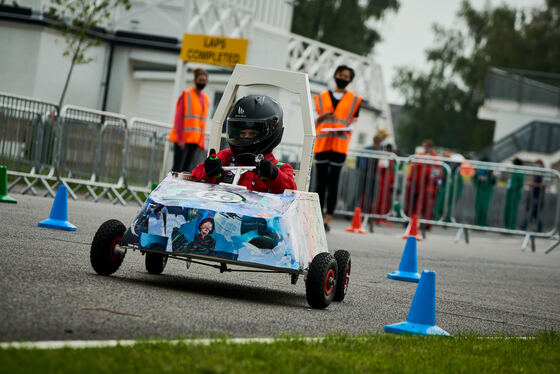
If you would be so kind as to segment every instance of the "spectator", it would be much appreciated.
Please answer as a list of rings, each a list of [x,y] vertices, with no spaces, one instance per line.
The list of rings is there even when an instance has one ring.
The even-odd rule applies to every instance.
[[[374,198],[377,189],[376,182],[378,158],[357,157],[357,167],[359,171],[359,184],[361,191],[361,200],[360,207],[365,212],[373,212]],[[369,151],[377,151],[382,150],[382,144],[383,138],[378,135],[374,135],[372,145],[364,147],[364,150]]]
[[[316,130],[317,134],[314,151],[317,180],[316,187],[322,209],[326,206],[326,213],[324,217],[324,226],[326,231],[330,231],[330,224],[336,206],[340,173],[345,162],[354,124],[357,120],[362,98],[345,88],[354,79],[355,71],[346,65],[337,66],[334,76],[337,88],[333,91],[327,90],[315,96],[316,109],[318,116],[316,120]]]
[[[457,175],[456,171],[461,165],[465,159],[461,154],[451,154],[449,151],[443,156],[451,159],[447,163],[451,170],[451,174],[449,178],[449,192],[447,192],[447,186],[448,180],[447,171],[444,167],[441,177],[438,180],[438,191],[434,209],[434,220],[438,220],[442,218],[446,222],[451,222],[451,211],[453,202],[458,200],[462,194],[463,184],[462,174]],[[443,215],[446,202],[447,204],[447,209],[444,218]],[[447,194],[447,203],[445,199],[446,192]]]
[[[384,129],[379,129],[376,134],[376,135],[381,137],[384,142],[389,135],[389,133],[386,129],[382,128]]]
[[[373,143],[363,148],[363,150],[370,151],[376,151],[383,150],[383,147],[381,143],[383,142],[383,137],[379,136],[380,135],[375,135],[373,138]],[[370,167],[370,162],[368,161],[373,161],[375,160],[365,157],[359,157],[358,155],[357,160],[357,165],[358,169],[363,170],[368,170]]]
[[[523,186],[524,182],[524,174],[517,172],[512,172],[508,180],[506,192],[506,197],[504,215],[505,228],[515,230],[516,228],[518,209],[519,203],[522,197]],[[522,161],[518,158],[513,159],[513,165],[519,166],[523,165]]]
[[[476,193],[475,200],[475,215],[474,224],[481,226],[488,226],[487,216],[489,207],[493,196],[493,189],[496,182],[496,178],[491,170],[488,170],[484,168],[479,168],[475,173],[473,182]],[[486,157],[480,161],[489,161]]]
[[[208,81],[208,74],[203,68],[198,68],[193,71],[194,78],[193,79],[194,86],[183,91],[176,104],[174,126],[171,130],[168,139],[174,143],[174,154],[172,170],[176,172],[191,170],[194,159],[197,151],[205,149],[205,141],[206,121],[209,104],[209,96],[202,92]]]
[[[376,214],[381,215],[386,215],[390,213],[392,205],[393,187],[395,179],[396,165],[394,160],[385,158],[386,159],[380,159],[378,163],[378,168],[379,182]],[[393,148],[391,144],[386,144],[383,151],[389,152],[393,152]],[[377,223],[389,226],[393,226],[391,222],[386,220],[380,220]]]
[[[419,218],[423,218],[431,220],[433,217],[433,209],[435,200],[438,190],[437,179],[441,177],[441,168],[437,166],[426,163],[420,163],[412,162],[407,179],[407,185],[406,198],[407,204],[406,209],[407,215],[418,214]],[[434,150],[434,145],[432,141],[428,139],[421,144],[423,149],[418,155],[437,156]]]
[[[543,175],[535,175],[532,182],[528,185],[532,187],[532,189],[530,197],[527,201],[526,211],[528,212],[528,217],[527,215],[522,226],[522,230],[527,230],[528,226],[534,221],[537,221],[537,232],[542,232],[543,227],[542,218],[540,212],[544,206],[545,190],[547,184],[543,180]],[[535,167],[544,168],[544,164],[542,160],[537,160]]]

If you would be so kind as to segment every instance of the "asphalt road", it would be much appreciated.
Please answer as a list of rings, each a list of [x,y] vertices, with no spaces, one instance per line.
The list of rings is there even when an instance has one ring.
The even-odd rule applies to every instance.
[[[96,275],[89,264],[89,247],[95,231],[104,220],[115,218],[129,224],[139,209],[135,206],[124,207],[84,201],[69,201],[69,220],[79,228],[76,232],[69,232],[38,228],[37,222],[48,217],[53,199],[16,194],[17,205],[0,204],[0,267],[2,278],[0,289],[0,341],[151,338],[156,337],[212,337],[226,335],[236,337],[267,337],[287,333],[315,336],[333,332],[356,334],[382,331],[384,325],[405,321],[417,284],[387,279],[386,274],[397,269],[403,251],[402,226],[377,228],[374,234],[354,234],[343,232],[348,223],[344,220],[336,221],[328,238],[331,251],[343,247],[352,253],[353,269],[348,296],[343,303],[332,303],[326,310],[312,310],[307,306],[304,282],[292,286],[286,274],[221,273],[216,269],[193,264],[188,271],[182,261],[170,261],[163,275],[150,275],[144,269],[144,257],[138,252],[128,252],[122,267],[111,277]],[[502,334],[526,335],[549,329],[560,330],[560,248],[545,256],[548,241],[537,240],[537,253],[520,250],[521,238],[490,234],[471,234],[471,244],[452,242],[456,231],[436,229],[418,247],[418,268],[436,270],[436,293],[437,325],[453,334],[472,331],[483,334]]]

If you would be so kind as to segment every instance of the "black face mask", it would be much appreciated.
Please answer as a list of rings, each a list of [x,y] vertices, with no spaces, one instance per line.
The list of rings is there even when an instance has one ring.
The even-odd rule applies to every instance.
[[[206,84],[202,83],[197,83],[195,84],[198,90],[201,91],[205,88]]]
[[[347,86],[350,82],[346,80],[338,78],[335,78],[336,84],[338,88],[343,89]]]

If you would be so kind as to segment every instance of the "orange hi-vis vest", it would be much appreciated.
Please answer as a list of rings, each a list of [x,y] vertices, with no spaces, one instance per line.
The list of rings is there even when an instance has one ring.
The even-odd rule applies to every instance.
[[[209,99],[207,94],[203,93],[204,101],[204,109],[195,90],[191,87],[183,92],[184,109],[183,128],[183,142],[187,144],[197,144],[199,148],[204,148],[205,139],[206,121],[209,105]],[[170,141],[175,143],[179,140],[174,126],[170,132],[168,138]]]
[[[315,100],[316,110],[319,115],[330,112],[334,112],[334,118],[327,119],[316,126],[316,137],[314,153],[330,151],[347,154],[352,132],[350,131],[321,131],[325,128],[345,129],[349,128],[362,101],[362,98],[349,91],[345,93],[339,102],[335,111],[330,95],[329,91],[324,91],[319,95],[315,95]]]

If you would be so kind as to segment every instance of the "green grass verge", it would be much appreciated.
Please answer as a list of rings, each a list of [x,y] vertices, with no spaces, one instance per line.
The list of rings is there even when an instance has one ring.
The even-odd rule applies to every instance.
[[[546,332],[529,339],[522,339],[505,337],[481,338],[476,335],[468,335],[451,338],[437,337],[411,337],[388,334],[353,337],[341,335],[330,336],[320,342],[306,342],[297,338],[283,338],[271,344],[257,343],[239,344],[213,343],[209,345],[171,344],[164,341],[156,343],[140,342],[134,346],[106,348],[42,350],[36,349],[0,349],[0,372],[5,373],[164,373],[178,372],[227,373],[344,373],[353,372],[428,373],[514,373],[518,372],[551,373],[560,371],[560,335],[555,332]]]

